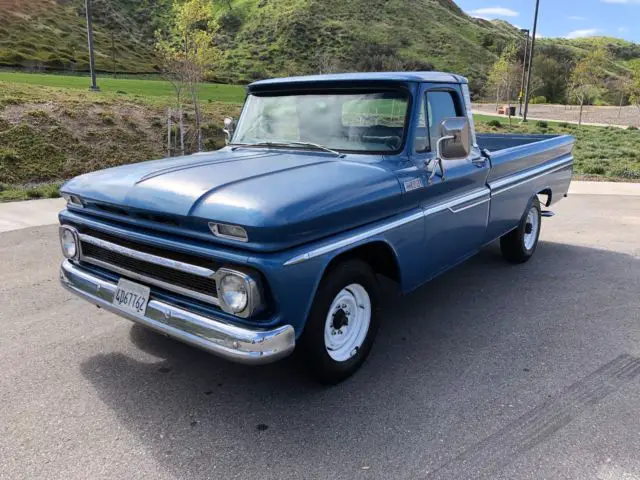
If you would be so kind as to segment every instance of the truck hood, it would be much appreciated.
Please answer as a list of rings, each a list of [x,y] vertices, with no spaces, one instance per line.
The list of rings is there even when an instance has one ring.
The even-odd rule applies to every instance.
[[[66,183],[61,191],[78,195],[91,204],[104,204],[126,210],[157,214],[174,219],[181,227],[215,241],[230,242],[214,238],[208,230],[207,222],[212,221],[244,226],[249,234],[248,249],[273,250],[286,248],[383,218],[397,212],[401,207],[402,190],[395,175],[379,165],[380,157],[365,157],[358,155],[358,161],[336,158],[330,154],[302,151],[244,149],[234,151],[226,148],[216,152],[140,163],[113,168],[79,176]]]

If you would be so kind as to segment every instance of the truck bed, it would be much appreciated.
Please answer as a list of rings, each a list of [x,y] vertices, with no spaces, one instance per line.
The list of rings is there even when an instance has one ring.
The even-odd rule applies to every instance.
[[[480,148],[485,149],[491,152],[517,147],[560,137],[563,135],[527,134],[477,134],[477,140]]]
[[[559,160],[572,158],[571,152],[575,139],[569,135],[550,135],[536,134],[532,135],[506,134],[477,134],[477,144],[488,152],[491,163],[491,168],[488,179],[490,184],[495,180],[529,170]]]

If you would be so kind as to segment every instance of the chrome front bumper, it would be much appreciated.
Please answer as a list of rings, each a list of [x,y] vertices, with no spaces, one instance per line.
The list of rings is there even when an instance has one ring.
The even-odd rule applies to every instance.
[[[125,312],[111,304],[117,288],[115,283],[102,279],[66,259],[61,266],[60,279],[63,286],[73,293],[100,307],[183,342],[198,347],[216,355],[235,362],[255,365],[273,362],[290,354],[295,347],[295,333],[293,327],[288,325],[271,330],[256,330],[235,326],[210,317],[206,317],[161,301],[150,299],[144,316]]]

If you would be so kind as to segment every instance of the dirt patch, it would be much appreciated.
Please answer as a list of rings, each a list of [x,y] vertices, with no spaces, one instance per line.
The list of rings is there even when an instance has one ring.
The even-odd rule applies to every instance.
[[[583,122],[614,126],[615,125],[625,127],[631,126],[640,127],[640,109],[633,106],[618,107],[606,106],[586,106],[583,112]],[[554,105],[542,104],[535,104],[529,106],[529,117],[535,118],[571,122],[578,122],[579,118],[579,107],[575,106]],[[488,114],[495,114],[495,104],[474,104],[474,110],[481,113]]]

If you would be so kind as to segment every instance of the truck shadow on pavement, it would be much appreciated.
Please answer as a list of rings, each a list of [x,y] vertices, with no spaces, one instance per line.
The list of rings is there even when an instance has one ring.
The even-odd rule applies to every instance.
[[[257,477],[262,478],[360,477],[416,478],[484,438],[490,429],[513,420],[625,349],[624,329],[615,333],[600,320],[611,315],[624,324],[624,309],[638,308],[637,289],[640,282],[639,260],[627,254],[542,241],[533,260],[517,267],[503,262],[496,246],[490,246],[473,259],[403,298],[389,294],[382,308],[382,325],[373,352],[361,371],[338,387],[326,388],[312,382],[295,355],[279,363],[256,368],[232,364],[137,326],[130,328],[130,339],[140,351],[134,357],[120,353],[98,354],[81,365],[82,373],[95,388],[100,399],[115,412],[121,424],[136,435],[165,471],[178,477],[201,478]]]

